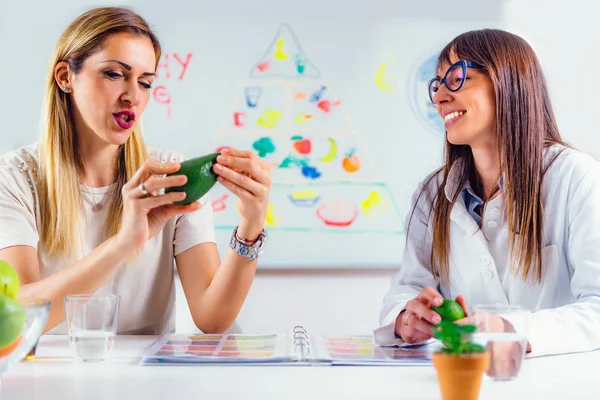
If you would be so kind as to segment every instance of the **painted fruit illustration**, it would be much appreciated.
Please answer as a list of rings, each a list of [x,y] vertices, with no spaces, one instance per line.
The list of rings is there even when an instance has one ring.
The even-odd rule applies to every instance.
[[[337,157],[338,153],[338,147],[336,142],[334,138],[328,138],[328,139],[330,146],[330,147],[327,153],[324,157],[320,158],[319,161],[324,162],[332,162]]]
[[[310,154],[312,149],[312,144],[310,140],[308,139],[304,139],[300,137],[295,137],[292,139],[296,139],[293,144],[296,151],[300,154]]]
[[[356,156],[355,151],[355,149],[352,149],[346,153],[343,159],[342,164],[344,170],[350,173],[352,173],[356,172],[361,168],[361,164],[360,159]]]

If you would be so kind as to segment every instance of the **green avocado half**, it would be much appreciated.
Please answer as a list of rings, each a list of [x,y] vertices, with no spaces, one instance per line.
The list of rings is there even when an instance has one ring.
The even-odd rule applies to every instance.
[[[203,196],[214,186],[217,181],[217,174],[212,170],[220,153],[214,153],[187,160],[180,163],[180,170],[167,176],[178,175],[187,175],[187,181],[183,186],[170,187],[165,189],[165,193],[174,192],[179,192],[183,191],[187,194],[184,200],[173,203],[180,205],[186,205],[198,200]]]

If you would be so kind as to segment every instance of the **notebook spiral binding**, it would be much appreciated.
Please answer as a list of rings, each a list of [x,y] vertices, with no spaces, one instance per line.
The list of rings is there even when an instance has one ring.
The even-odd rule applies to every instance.
[[[295,350],[299,353],[302,359],[305,360],[311,352],[309,338],[306,330],[301,326],[295,326],[293,329],[293,337]]]

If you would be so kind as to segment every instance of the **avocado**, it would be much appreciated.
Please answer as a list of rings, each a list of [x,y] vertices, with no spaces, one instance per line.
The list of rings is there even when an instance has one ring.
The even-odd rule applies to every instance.
[[[220,152],[218,152],[187,160],[180,163],[180,168],[177,172],[167,175],[187,175],[187,181],[183,186],[171,187],[165,189],[165,193],[174,192],[179,192],[184,191],[187,195],[182,201],[174,202],[174,204],[183,205],[189,204],[199,199],[203,196],[214,186],[217,181],[217,176],[213,169]]]
[[[20,335],[26,320],[25,308],[16,300],[0,293],[0,348],[4,347],[14,342]]]
[[[442,320],[447,321],[453,322],[457,320],[465,318],[464,310],[461,305],[457,302],[453,300],[449,299],[444,299],[442,305],[432,307],[440,316]]]

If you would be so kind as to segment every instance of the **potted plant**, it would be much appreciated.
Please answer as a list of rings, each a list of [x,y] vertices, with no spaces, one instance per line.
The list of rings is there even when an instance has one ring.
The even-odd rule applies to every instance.
[[[486,348],[471,341],[472,334],[476,331],[475,325],[460,325],[448,320],[442,320],[439,324],[433,327],[433,336],[441,341],[444,346],[440,350],[433,353],[433,364],[436,370],[439,385],[443,400],[477,400],[478,398],[483,374],[489,366],[489,353]]]

